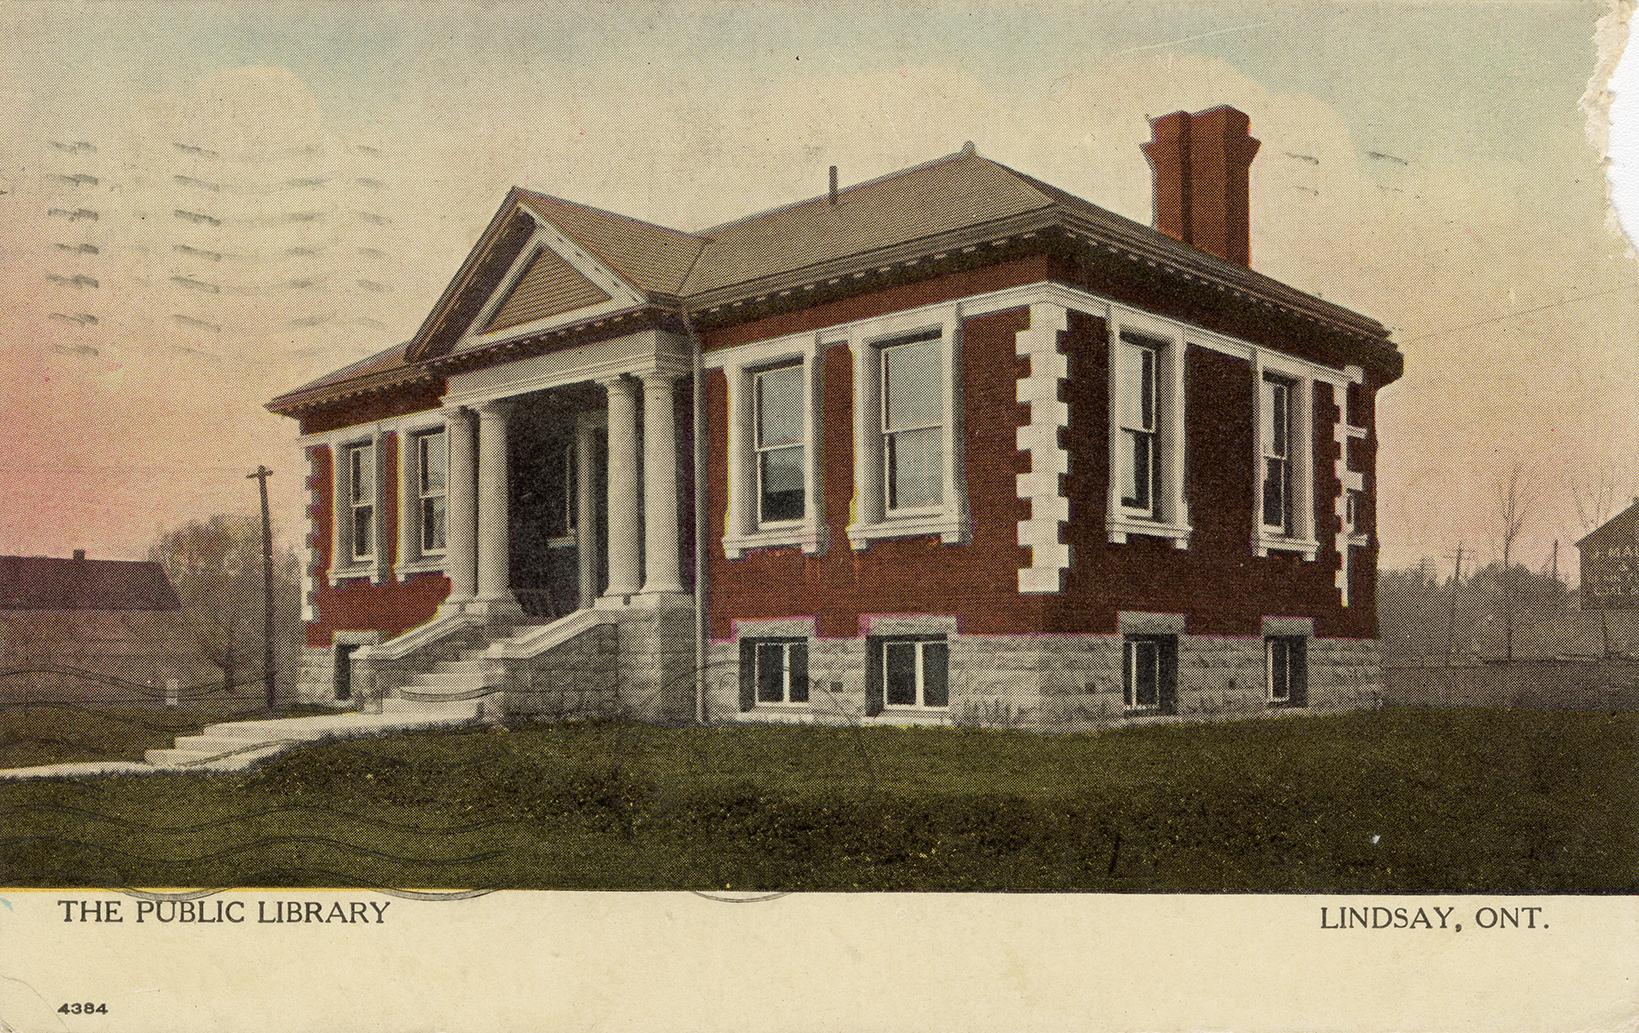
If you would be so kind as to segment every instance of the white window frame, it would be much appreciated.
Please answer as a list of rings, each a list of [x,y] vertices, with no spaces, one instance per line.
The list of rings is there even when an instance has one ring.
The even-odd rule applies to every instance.
[[[1268,472],[1272,462],[1280,465],[1282,498],[1280,523],[1269,524],[1266,505],[1260,505],[1259,520],[1263,533],[1281,537],[1290,537],[1295,526],[1293,447],[1294,412],[1292,408],[1297,385],[1286,378],[1265,371],[1258,384],[1261,399],[1267,385],[1278,402],[1284,396],[1284,427],[1268,409],[1267,403],[1259,407],[1258,437],[1261,460],[1260,482],[1263,486],[1263,502],[1268,503]],[[1271,428],[1280,431],[1280,441],[1272,441],[1266,431]]]
[[[854,480],[856,492],[853,519],[846,529],[852,549],[862,550],[878,539],[937,535],[945,545],[967,542],[971,530],[964,477],[961,384],[961,325],[957,305],[948,304],[860,321],[845,327],[854,367]],[[938,340],[941,369],[942,499],[936,506],[889,510],[887,506],[885,419],[883,400],[883,349],[924,334]]]
[[[397,435],[398,475],[396,488],[398,513],[396,559],[394,565],[395,574],[402,577],[418,573],[443,571],[446,565],[447,549],[430,553],[422,548],[421,509],[421,470],[420,439],[429,434],[442,434],[444,440],[446,471],[446,514],[450,507],[448,475],[450,428],[444,419],[427,420],[426,414],[417,414],[418,419],[397,424],[393,432]]]
[[[1163,661],[1163,635],[1133,634],[1123,636],[1122,645],[1123,687],[1123,706],[1126,714],[1145,714],[1162,713],[1167,694],[1163,679],[1166,671]],[[1140,653],[1146,648],[1153,654],[1149,662],[1154,668],[1155,702],[1147,705],[1138,701],[1138,672],[1141,659]]]
[[[1108,321],[1108,480],[1106,526],[1108,542],[1122,544],[1132,535],[1170,539],[1176,549],[1187,549],[1192,529],[1185,492],[1186,462],[1186,424],[1184,374],[1189,344],[1180,325],[1112,305]],[[1151,471],[1159,468],[1150,511],[1143,511],[1123,504],[1121,485],[1122,445],[1120,355],[1128,342],[1153,349],[1156,358],[1155,445]]]
[[[1314,380],[1313,369],[1308,363],[1259,348],[1253,353],[1251,362],[1254,392],[1253,506],[1254,550],[1257,556],[1266,557],[1272,552],[1296,552],[1311,562],[1317,557],[1315,472],[1313,461],[1315,438],[1313,411]],[[1290,385],[1288,416],[1288,449],[1290,461],[1289,495],[1290,529],[1284,531],[1263,524],[1264,482],[1264,453],[1263,428],[1265,423],[1263,382],[1272,375]]]
[[[443,556],[447,551],[447,526],[449,506],[448,493],[448,432],[442,428],[431,428],[411,434],[414,450],[415,468],[414,472],[415,510],[413,521],[416,525],[416,538],[417,554],[422,557],[432,557]],[[429,546],[427,542],[428,529],[426,525],[425,514],[427,501],[441,498],[444,502],[446,517],[446,540],[443,545]],[[444,451],[445,484],[442,490],[430,491],[427,486],[426,477],[429,442],[436,437]]]
[[[789,707],[806,708],[812,698],[812,680],[810,675],[809,700],[796,701],[791,698],[792,676],[791,654],[793,647],[801,647],[805,652],[805,669],[807,669],[809,642],[806,638],[754,637],[752,641],[752,707]],[[761,661],[763,648],[780,646],[782,685],[781,699],[776,701],[761,699]]]
[[[362,565],[374,562],[381,544],[375,531],[377,509],[379,502],[375,488],[377,455],[372,441],[349,446],[345,451],[348,519],[348,565]],[[371,546],[370,552],[360,553],[355,535],[361,510],[367,511]],[[362,466],[367,458],[368,472]],[[362,483],[367,475],[369,484]]]
[[[880,655],[877,659],[881,679],[882,703],[884,712],[948,712],[951,690],[950,665],[950,644],[948,639],[942,636],[889,636],[879,640]],[[915,664],[915,702],[911,704],[891,703],[888,698],[888,655],[892,646],[914,646]],[[933,705],[926,704],[926,652],[929,645],[939,645],[945,647],[946,663],[946,703]]]
[[[703,356],[707,368],[722,368],[727,387],[727,494],[723,546],[727,559],[738,559],[751,549],[798,545],[808,556],[824,552],[823,440],[821,415],[823,348],[819,334],[805,333],[742,346]],[[760,481],[755,422],[755,374],[763,370],[798,363],[802,365],[805,493],[804,516],[799,520],[764,523],[760,519]]]
[[[942,502],[917,506],[897,506],[893,504],[894,488],[892,463],[888,461],[897,435],[933,430],[943,432],[945,428],[943,405],[940,421],[899,427],[890,427],[889,405],[883,404],[878,406],[880,416],[879,428],[883,458],[882,467],[882,494],[886,520],[908,519],[941,513],[944,507]],[[937,337],[930,333],[881,343],[877,345],[878,397],[885,400],[889,398],[890,385],[888,380],[889,352],[918,345],[937,344]],[[941,469],[941,497],[945,471]],[[949,436],[941,433],[942,443]],[[935,346],[935,355],[943,351]]]
[[[1266,701],[1273,706],[1294,706],[1292,692],[1294,681],[1294,644],[1305,641],[1301,636],[1285,635],[1267,635],[1265,639],[1265,677]],[[1278,696],[1275,690],[1276,657],[1277,647],[1284,647],[1284,667],[1286,678],[1286,695]],[[1306,697],[1308,687],[1304,684],[1301,688]],[[1306,676],[1306,670],[1300,665],[1299,670]]]
[[[1119,504],[1123,514],[1145,520],[1156,520],[1162,505],[1162,485],[1159,473],[1163,468],[1160,459],[1161,444],[1160,393],[1161,345],[1133,335],[1124,335],[1118,345],[1118,356],[1130,351],[1148,357],[1150,406],[1146,425],[1131,427],[1121,414],[1127,406],[1118,403],[1117,427],[1121,436],[1117,455],[1123,455],[1119,470],[1114,474],[1124,479],[1126,461],[1120,447],[1127,439],[1139,436],[1147,439],[1149,459],[1144,487],[1148,500],[1148,506],[1135,505],[1128,500],[1123,489],[1118,484]],[[1144,384],[1139,386],[1142,398]],[[1141,415],[1140,423],[1146,422]]]
[[[382,490],[383,469],[380,431],[372,431],[365,436],[340,439],[333,445],[332,500],[333,527],[330,577],[334,580],[368,577],[378,583],[384,578],[388,552],[382,540],[383,525]],[[353,454],[366,449],[372,462],[372,482],[365,486],[369,500],[359,504],[372,507],[371,520],[372,552],[367,556],[356,556],[353,539],[354,497]]]
[[[752,411],[751,428],[752,462],[754,473],[755,506],[757,527],[762,530],[800,527],[805,522],[810,501],[805,495],[803,516],[772,521],[763,514],[763,458],[765,454],[780,451],[799,450],[803,451],[805,470],[811,430],[806,424],[807,407],[811,404],[804,391],[803,435],[800,441],[775,445],[766,445],[761,441],[762,413],[762,378],[770,374],[795,369],[800,380],[805,375],[801,360],[780,362],[770,365],[763,365],[749,371],[749,381]]]

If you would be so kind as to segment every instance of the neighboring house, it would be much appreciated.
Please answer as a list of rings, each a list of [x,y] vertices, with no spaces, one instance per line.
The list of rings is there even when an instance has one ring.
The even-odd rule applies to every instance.
[[[1583,610],[1639,610],[1639,497],[1630,506],[1577,542],[1580,562],[1580,601]]]
[[[1381,684],[1375,611],[1375,397],[1402,373],[1402,359],[1381,324],[1250,270],[1249,169],[1257,148],[1244,113],[1225,107],[1152,120],[1156,228],[1136,224],[978,154],[974,148],[838,191],[805,201],[692,234],[514,188],[412,340],[277,398],[268,408],[299,419],[310,470],[307,698],[342,698],[359,689],[425,700],[498,691],[501,710],[550,712],[612,702],[650,718],[968,722],[1064,726],[1153,717],[1371,705]],[[693,611],[697,511],[703,623]],[[707,660],[697,700],[697,631]]]
[[[181,687],[194,687],[214,670],[201,664],[181,622],[180,602],[161,565],[151,562],[93,560],[77,549],[71,558],[0,556],[0,704],[25,700],[163,702],[167,680],[176,679]]]

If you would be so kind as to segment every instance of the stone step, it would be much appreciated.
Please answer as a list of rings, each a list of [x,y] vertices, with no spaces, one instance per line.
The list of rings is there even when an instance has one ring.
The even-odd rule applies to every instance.
[[[259,739],[238,738],[223,736],[194,735],[177,737],[174,748],[181,751],[190,751],[211,756],[234,755],[283,741],[271,737]]]
[[[406,686],[420,690],[445,691],[470,691],[501,683],[504,679],[504,672],[491,670],[471,672],[433,672],[413,675]]]
[[[487,673],[495,667],[492,661],[480,658],[471,658],[451,661],[439,661],[434,668],[434,673]]]
[[[152,749],[145,751],[144,758],[148,764],[160,768],[212,770],[216,771],[240,769],[280,752],[288,747],[276,744],[261,746],[235,754],[230,757],[219,757],[215,753],[184,749]]]
[[[445,720],[468,720],[477,718],[480,713],[480,701],[453,699],[443,701],[399,698],[389,698],[382,701],[382,714],[384,718],[401,719],[407,722],[422,720],[430,722]]]

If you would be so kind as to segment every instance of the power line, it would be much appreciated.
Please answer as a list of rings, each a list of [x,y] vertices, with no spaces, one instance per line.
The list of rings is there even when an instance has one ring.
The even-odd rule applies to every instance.
[[[1556,302],[1532,308],[1503,314],[1471,323],[1408,338],[1400,339],[1400,344],[1422,341],[1450,335],[1458,332],[1507,320],[1554,309],[1576,302],[1628,291],[1639,290],[1639,284],[1630,284],[1625,286],[1568,297]]]

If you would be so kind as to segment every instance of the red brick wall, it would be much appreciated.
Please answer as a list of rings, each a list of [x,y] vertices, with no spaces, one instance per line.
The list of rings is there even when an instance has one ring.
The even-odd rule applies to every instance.
[[[964,325],[963,384],[967,493],[974,526],[971,542],[951,547],[934,537],[878,541],[856,553],[846,538],[853,488],[851,356],[845,346],[832,346],[823,359],[825,526],[830,542],[823,556],[805,556],[795,547],[750,551],[741,560],[727,561],[720,542],[725,519],[726,383],[721,371],[707,376],[710,636],[730,638],[735,619],[813,615],[821,636],[855,636],[861,614],[926,613],[955,616],[964,633],[1114,633],[1119,610],[1183,612],[1194,634],[1257,636],[1264,616],[1314,617],[1319,636],[1375,637],[1375,554],[1355,549],[1349,608],[1343,608],[1333,579],[1338,566],[1334,424],[1339,402],[1329,385],[1315,385],[1314,488],[1319,553],[1313,562],[1294,554],[1254,555],[1254,389],[1249,363],[1198,347],[1189,349],[1185,378],[1187,429],[1186,487],[1194,533],[1188,550],[1176,550],[1169,541],[1134,537],[1124,544],[1108,544],[1104,527],[1108,470],[1107,339],[1104,320],[1073,312],[1062,342],[1070,363],[1063,398],[1070,406],[1067,540],[1073,556],[1061,594],[1020,595],[1016,574],[1030,556],[1016,541],[1017,521],[1028,514],[1028,503],[1016,497],[1015,475],[1028,469],[1029,457],[1016,449],[1016,430],[1028,422],[1028,409],[1016,401],[1015,386],[1028,361],[1015,356],[1015,333],[1028,325],[1028,311],[1017,309],[968,320]],[[1039,270],[1028,260],[988,272],[995,286],[975,287],[972,272],[801,312],[712,336],[707,348],[805,330],[1007,285],[1006,281],[1035,282]],[[1364,463],[1373,461],[1370,448],[1357,441],[1352,448]],[[1369,418],[1373,393],[1369,385],[1360,398]]]
[[[436,573],[415,574],[402,581],[392,574],[378,585],[366,578],[345,580],[338,586],[331,583],[334,506],[334,451],[327,445],[308,449],[314,460],[309,485],[314,500],[309,509],[310,543],[314,552],[315,571],[312,590],[316,618],[306,625],[306,639],[308,646],[331,646],[335,631],[381,631],[386,639],[430,620],[450,589],[447,577]],[[382,548],[387,548],[391,563],[397,560],[397,505],[396,494],[398,449],[395,434],[383,435],[384,471],[387,492]]]

